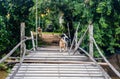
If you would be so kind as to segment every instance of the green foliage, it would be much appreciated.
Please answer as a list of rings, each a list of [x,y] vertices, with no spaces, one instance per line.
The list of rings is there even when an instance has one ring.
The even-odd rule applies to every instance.
[[[108,24],[104,21],[106,21],[104,17],[101,17],[99,21],[99,22],[101,26],[101,27],[106,28],[108,27]]]
[[[4,63],[0,63],[0,71],[5,71],[6,73],[10,73],[11,69]]]
[[[7,46],[9,46],[10,42],[8,39],[9,35],[8,31],[7,31],[4,21],[5,21],[3,17],[1,15],[0,18],[0,51],[4,51],[6,50]],[[3,52],[1,53],[5,54]]]
[[[95,10],[99,13],[105,13],[106,3],[107,2],[100,2],[98,5],[97,9]]]
[[[21,22],[25,22],[28,29],[27,28],[27,32],[29,29],[29,33],[30,32],[29,28],[28,28],[30,24],[29,19],[29,8],[33,6],[33,4],[34,4],[32,0],[0,0],[0,56],[2,56],[4,54],[9,52],[20,40],[20,24]]]
[[[68,26],[67,26],[69,23],[69,26],[71,34],[71,38],[72,38],[74,34],[74,29],[75,31],[78,22],[82,23],[81,24],[79,30],[79,37],[81,36],[81,32],[82,34],[85,30],[85,27],[88,26],[89,21],[93,21],[92,22],[94,26],[94,38],[95,38],[97,43],[105,54],[108,53],[115,53],[116,50],[120,49],[120,4],[120,0],[38,0],[37,7],[38,5],[38,17],[39,17],[38,21],[38,25],[40,25],[43,29],[44,32],[47,27],[47,25],[52,24],[53,28],[54,28],[54,32],[62,32],[62,29],[59,24],[59,18],[62,12],[64,14],[63,18],[65,22],[63,25],[64,25],[64,29],[67,34],[68,32]],[[35,28],[35,14],[36,8],[35,1],[37,0],[0,0],[0,45],[0,54],[1,52],[2,51],[9,50],[15,46],[19,41],[20,37],[20,27],[19,27],[21,22],[23,21],[26,22],[26,35],[29,36],[30,34],[30,30],[34,30]],[[86,48],[87,48],[88,45],[86,45],[88,41],[88,35],[85,40],[85,44],[81,45]],[[98,56],[96,51],[95,55]]]
[[[120,5],[120,1],[116,0],[97,0],[99,1],[93,0],[48,0],[38,0],[38,15],[41,19],[40,27],[41,25],[44,30],[46,28],[47,24],[53,24],[54,30],[57,31],[61,32],[60,29],[61,29],[59,26],[59,20],[58,22],[61,13],[65,14],[64,15],[64,18],[63,16],[65,22],[64,26],[67,33],[67,23],[71,24],[70,25],[70,29],[73,37],[74,32],[74,28],[75,30],[77,25],[76,23],[80,22],[81,24],[79,30],[79,37],[81,36],[81,32],[82,34],[85,30],[85,27],[88,26],[88,22],[91,21],[93,22],[94,28],[94,38],[96,39],[97,43],[100,47],[104,53],[114,53],[120,46],[120,42],[119,37],[120,39],[120,31],[119,33],[120,27],[120,14],[119,9]],[[35,7],[37,6],[34,6],[31,10],[31,14],[34,18]],[[87,45],[86,45],[88,41],[88,36],[85,40],[85,44],[83,44],[83,47],[89,46]],[[40,15],[44,14],[45,16],[43,17]],[[96,50],[94,51],[97,53]],[[97,54],[95,55],[98,56]],[[35,3],[35,0],[34,1]]]
[[[0,70],[7,70],[7,66],[3,63],[1,63],[0,66]]]

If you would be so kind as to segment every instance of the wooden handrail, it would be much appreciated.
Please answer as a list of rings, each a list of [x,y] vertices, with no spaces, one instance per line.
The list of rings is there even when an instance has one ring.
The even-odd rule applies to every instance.
[[[4,62],[7,58],[11,56],[20,45],[24,42],[28,40],[31,40],[31,38],[27,38],[23,40],[16,45],[9,53],[0,60],[0,63]]]
[[[73,53],[75,53],[79,47],[83,40],[89,28],[89,26],[88,26],[82,37],[79,39],[78,43],[75,48]]]
[[[78,48],[85,53],[97,66],[103,71],[103,75],[105,76],[105,79],[109,79],[107,78],[111,79],[109,76],[104,70],[96,61],[89,53],[80,47]]]
[[[20,58],[20,62],[18,66],[10,78],[10,79],[14,79],[14,78],[16,74],[19,70],[23,62],[25,54],[26,54],[26,44],[24,47],[24,51],[22,57]]]
[[[92,38],[95,45],[99,53],[104,60],[114,72],[120,79],[120,74],[110,63],[105,57],[100,50],[94,38]]]
[[[74,35],[74,37],[72,41],[71,48],[70,46],[69,55],[70,53],[70,52],[74,44],[75,40],[76,38],[77,40],[76,35],[77,31],[78,33],[78,29],[80,25],[80,21],[76,29],[76,31]]]

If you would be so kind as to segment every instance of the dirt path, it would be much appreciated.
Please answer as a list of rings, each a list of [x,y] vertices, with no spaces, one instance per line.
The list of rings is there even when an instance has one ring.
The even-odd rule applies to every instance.
[[[8,73],[4,71],[0,71],[0,79],[5,79],[6,78]]]
[[[54,33],[43,33],[42,36],[42,38],[41,38],[43,42],[44,42],[51,45],[56,46],[57,45],[58,47],[60,36],[60,34]]]

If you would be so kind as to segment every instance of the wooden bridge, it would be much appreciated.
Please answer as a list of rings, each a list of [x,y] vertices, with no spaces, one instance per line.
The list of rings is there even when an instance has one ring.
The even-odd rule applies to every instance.
[[[59,52],[59,51],[58,47],[48,47],[44,48],[40,48],[36,51],[30,51],[29,54],[24,57],[24,60],[15,76],[14,75],[14,79],[82,79],[80,78],[87,79],[110,79],[110,78],[107,74],[101,67],[97,65],[91,60],[86,56],[83,54],[78,53],[80,52],[75,53],[75,55],[72,54],[72,51],[70,55],[69,56],[68,52]],[[19,65],[19,63],[17,63],[12,69],[11,73],[9,75],[6,79],[10,79],[10,78],[15,72]]]
[[[6,79],[83,79],[111,79],[110,77],[105,71],[98,63],[99,62],[95,61],[94,57],[93,57],[91,52],[93,52],[93,43],[94,43],[96,48],[101,56],[108,65],[116,74],[120,79],[120,74],[109,62],[104,56],[101,52],[95,40],[92,35],[92,33],[90,33],[90,44],[89,49],[90,47],[90,51],[89,53],[80,47],[80,45],[88,30],[91,25],[89,26],[83,35],[79,40],[79,41],[76,40],[77,36],[77,30],[76,32],[72,43],[71,46],[67,52],[59,52],[59,47],[56,46],[52,47],[53,46],[47,47],[39,47],[35,46],[34,38],[32,33],[31,32],[31,37],[26,37],[24,31],[24,24],[21,24],[21,41],[5,56],[0,60],[0,63],[5,62],[7,58],[8,58],[14,53],[16,49],[20,47],[21,51],[20,52],[20,56],[17,61],[13,61],[16,63],[15,66],[14,66]],[[26,50],[26,46],[25,41],[27,41],[28,40],[32,40],[33,48],[30,50]],[[84,53],[83,55],[81,52],[81,51]],[[75,46],[73,49],[73,45]],[[37,44],[37,40],[36,43]],[[37,36],[36,37],[37,39]]]

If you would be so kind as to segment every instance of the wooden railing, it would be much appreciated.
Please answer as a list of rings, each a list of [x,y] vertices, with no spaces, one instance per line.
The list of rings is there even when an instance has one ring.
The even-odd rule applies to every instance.
[[[0,60],[0,63],[2,63],[15,52],[20,46],[28,40],[31,40],[33,38],[25,38],[25,39],[18,43],[9,53]],[[10,78],[10,79],[14,79],[14,77],[18,71],[24,59],[24,58],[26,51],[26,45],[24,45],[24,50],[23,48],[24,53],[23,51],[22,55],[20,55],[20,61],[19,65]]]
[[[21,44],[28,40],[31,40],[31,38],[27,38],[23,40],[16,45],[9,53],[0,60],[0,63],[4,62],[7,58],[11,56]]]
[[[10,78],[10,79],[14,79],[14,78],[16,74],[19,70],[19,69],[21,66],[24,59],[24,57],[26,53],[26,45],[24,45],[24,51],[20,58],[20,62],[18,66]]]
[[[81,44],[88,30],[89,28],[90,30],[89,26],[90,27],[89,25],[88,27],[84,33],[83,36],[82,35],[75,47],[74,50],[73,55],[79,48],[81,50],[92,60],[103,70],[104,72],[103,68],[101,68],[102,67],[98,65],[98,64],[92,55],[89,54],[91,53],[86,52],[84,49],[80,48],[80,44]],[[97,47],[98,52],[104,60],[108,65],[114,72],[120,79],[120,72],[119,72],[114,68],[115,67],[110,64],[110,63],[102,53],[99,48],[93,36],[91,36],[91,41],[93,41],[93,44],[94,42],[96,49]],[[70,48],[69,54],[70,56],[70,52],[72,48],[75,41],[75,38],[74,38]],[[89,35],[90,35],[90,34],[89,33]],[[75,36],[74,35],[74,37],[75,37]],[[108,75],[107,76],[108,78]],[[106,76],[105,75],[105,77],[106,77]]]
[[[89,53],[80,47],[78,48],[85,53],[97,66],[102,70],[103,74],[105,77],[105,79],[111,79],[109,76],[104,70],[96,61]]]
[[[106,58],[102,53],[99,48],[94,38],[92,38],[96,48],[97,48],[98,52],[104,60],[114,72],[120,79],[120,72],[117,71],[114,67]]]

